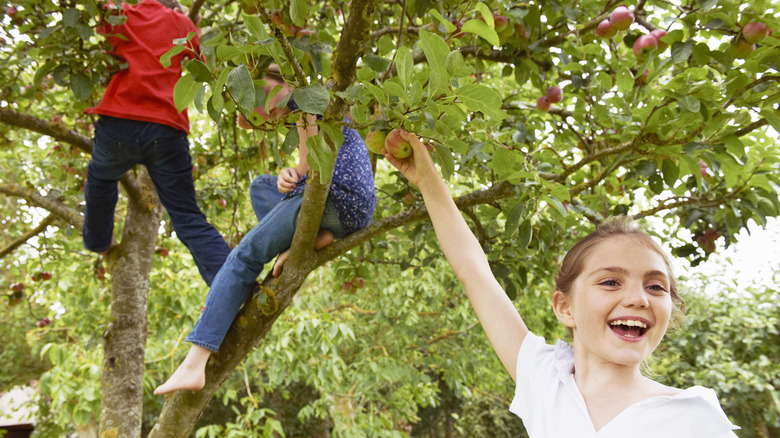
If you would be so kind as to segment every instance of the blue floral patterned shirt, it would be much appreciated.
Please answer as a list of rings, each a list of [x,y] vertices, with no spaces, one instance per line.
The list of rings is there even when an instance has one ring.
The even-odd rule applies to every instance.
[[[334,206],[338,212],[340,221],[346,233],[351,234],[367,226],[371,221],[376,205],[376,200],[373,175],[369,155],[364,141],[357,131],[345,126],[342,130],[344,141],[339,150],[336,160],[328,195],[328,199]],[[286,195],[285,199],[303,192],[308,175],[304,175],[298,182],[293,190]],[[288,106],[292,110],[298,109],[291,98]]]

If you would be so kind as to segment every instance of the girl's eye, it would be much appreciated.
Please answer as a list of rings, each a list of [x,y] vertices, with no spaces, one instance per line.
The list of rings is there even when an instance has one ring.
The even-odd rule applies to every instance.
[[[654,284],[647,287],[655,291],[666,292],[667,290],[663,285],[659,284]]]
[[[600,285],[609,286],[619,286],[619,284],[617,280],[613,279],[607,279],[609,280],[605,280],[599,283]]]

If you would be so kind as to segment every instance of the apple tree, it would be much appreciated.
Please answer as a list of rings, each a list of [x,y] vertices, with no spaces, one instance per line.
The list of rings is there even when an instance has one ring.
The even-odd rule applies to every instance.
[[[490,411],[502,403],[485,394],[506,393],[507,381],[473,359],[492,355],[446,268],[416,190],[374,155],[379,203],[372,225],[317,252],[312,249],[344,123],[367,135],[399,128],[416,133],[425,140],[509,296],[533,316],[532,329],[546,335],[562,335],[545,304],[557,260],[574,241],[610,214],[658,217],[677,255],[698,263],[752,222],[778,216],[778,38],[769,31],[779,24],[763,0],[685,3],[642,1],[620,6],[616,3],[468,1],[327,2],[295,0],[185,2],[191,16],[202,15],[204,61],[187,62],[173,98],[192,115],[193,174],[203,210],[232,245],[254,224],[245,185],[256,173],[273,172],[295,157],[296,133],[284,123],[261,125],[253,111],[265,103],[261,72],[273,61],[296,90],[292,93],[302,112],[321,115],[320,135],[309,144],[311,172],[288,264],[279,278],[261,277],[263,290],[242,309],[218,354],[208,363],[206,388],[160,400],[150,394],[184,352],[180,342],[193,322],[206,291],[183,247],[177,243],[143,168],[127,173],[115,221],[117,246],[105,258],[86,253],[80,246],[85,171],[91,146],[90,119],[81,112],[96,103],[109,76],[123,65],[105,54],[105,43],[93,30],[100,19],[113,20],[96,1],[55,3],[20,0],[3,8],[0,85],[3,220],[8,234],[2,240],[8,284],[49,269],[56,287],[22,291],[26,306],[54,321],[31,334],[51,368],[41,383],[56,423],[79,424],[99,422],[102,433],[137,436],[149,414],[157,419],[150,436],[188,436],[215,393],[225,402],[237,402],[235,369],[261,383],[243,385],[240,414],[265,435],[282,428],[272,406],[260,408],[251,388],[272,390],[302,383],[311,400],[299,416],[331,421],[336,431],[421,433],[423,418],[450,402],[466,403],[463,394],[476,390],[485,396],[467,401]],[[491,430],[482,418],[443,419],[443,430]],[[302,286],[325,289],[292,301]],[[501,430],[516,431],[513,421],[496,415]],[[267,336],[274,325],[286,327],[285,333]],[[213,434],[230,424],[201,429]],[[474,352],[451,353],[454,345]]]

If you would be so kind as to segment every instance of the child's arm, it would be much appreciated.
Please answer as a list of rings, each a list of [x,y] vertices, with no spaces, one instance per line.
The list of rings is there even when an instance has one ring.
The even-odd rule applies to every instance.
[[[465,222],[454,202],[443,180],[436,170],[426,147],[411,133],[402,135],[412,146],[414,155],[404,160],[398,160],[383,150],[388,161],[400,171],[414,184],[419,188],[422,194],[442,250],[457,276],[464,286],[471,304],[474,309],[483,328],[499,358],[511,376],[515,381],[517,355],[528,330],[513,304],[492,274],[486,257],[479,243]]]
[[[299,136],[299,158],[297,166],[282,169],[278,177],[277,184],[278,190],[282,193],[288,193],[294,189],[298,180],[306,174],[310,168],[307,160],[308,148],[305,143],[309,137],[317,134],[317,128],[315,124],[316,121],[315,116],[306,114],[308,124],[304,125],[302,117],[296,122],[296,126]]]

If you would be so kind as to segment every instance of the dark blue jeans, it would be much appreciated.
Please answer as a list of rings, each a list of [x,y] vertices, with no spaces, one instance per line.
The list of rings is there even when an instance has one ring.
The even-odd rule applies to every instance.
[[[230,252],[230,248],[218,232],[208,221],[198,206],[192,176],[192,161],[186,134],[167,125],[105,116],[101,115],[96,125],[92,156],[88,166],[85,196],[86,201],[83,234],[83,242],[86,249],[96,252],[106,251],[110,246],[113,230],[115,206],[118,198],[117,183],[123,174],[138,164],[145,165],[155,186],[159,198],[168,213],[177,236],[190,251],[203,279],[210,285]]]

